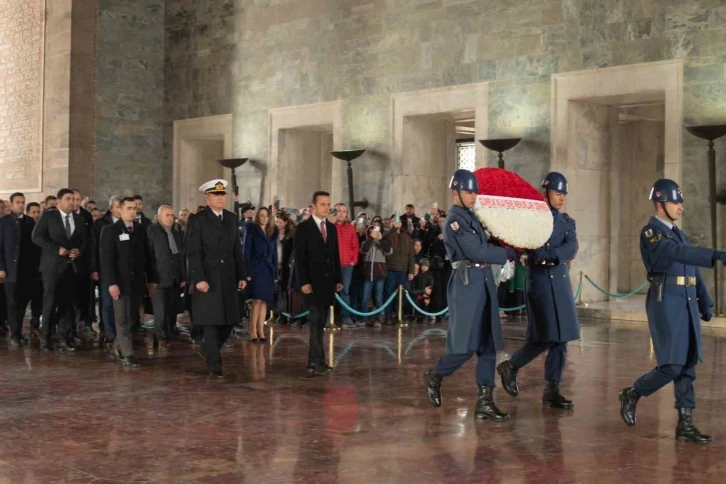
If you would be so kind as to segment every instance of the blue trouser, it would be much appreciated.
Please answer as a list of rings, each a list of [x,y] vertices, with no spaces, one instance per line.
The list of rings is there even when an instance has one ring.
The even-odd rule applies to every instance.
[[[549,350],[545,362],[545,380],[552,382],[561,382],[566,360],[567,346],[567,342],[527,342],[522,348],[514,353],[510,361],[516,370],[525,366],[546,350]]]
[[[116,337],[116,331],[113,304],[113,300],[109,293],[109,285],[101,282],[99,291],[100,301],[100,318],[104,328],[106,339],[111,342],[115,341]]]
[[[408,288],[408,273],[405,271],[396,271],[388,270],[385,285],[385,290],[386,298],[390,297],[393,292],[397,291],[399,286],[404,286],[404,288]],[[385,313],[386,318],[390,318],[392,316],[394,309],[398,310],[398,301],[396,298],[393,303],[386,308]]]
[[[351,306],[350,289],[354,266],[348,265],[341,267],[342,282],[343,288],[340,295],[343,300],[346,304],[356,310],[355,306]],[[351,316],[350,312],[343,306],[341,306],[341,317],[342,321],[350,320]]]
[[[383,291],[385,282],[384,278],[376,281],[365,280],[363,284],[363,293],[361,307],[361,312],[368,312],[368,304],[372,295],[374,304],[375,309],[379,309],[383,304]]]
[[[667,364],[658,366],[638,379],[633,386],[635,392],[642,396],[646,397],[652,394],[672,381],[674,384],[675,404],[675,408],[695,408],[695,393],[693,387],[693,382],[696,378],[695,367],[698,361],[697,348],[693,328],[691,328],[689,346],[686,363],[685,365],[675,364]]]
[[[447,353],[439,360],[435,368],[436,373],[444,377],[451,375],[465,363],[475,354],[477,355],[477,360],[475,372],[477,385],[484,386],[495,387],[496,350],[491,335],[485,347],[477,351],[471,351],[461,354],[455,354]]]

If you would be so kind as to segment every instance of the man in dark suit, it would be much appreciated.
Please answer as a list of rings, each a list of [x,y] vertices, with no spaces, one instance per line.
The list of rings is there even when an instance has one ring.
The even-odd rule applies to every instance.
[[[207,364],[210,375],[216,378],[224,378],[220,351],[239,319],[237,291],[245,289],[247,277],[235,213],[225,210],[227,181],[218,179],[203,184],[199,189],[204,195],[208,206],[188,219],[185,243],[188,268],[188,283],[192,291],[192,311],[194,315],[194,325],[202,327],[204,340],[199,351]]]
[[[145,232],[152,223],[152,222],[143,212],[143,199],[141,195],[138,194],[133,196],[136,206],[136,222],[140,224]]]
[[[92,293],[94,286],[91,281],[89,275],[90,251],[87,250],[83,258],[83,271],[79,279],[77,288],[76,301],[75,322],[83,322],[81,329],[90,333],[95,310],[92,306]],[[75,214],[81,216],[85,224],[86,229],[86,233],[90,243],[93,221],[93,217],[89,211],[82,207],[83,199],[81,193],[78,189],[73,189],[73,209]],[[76,329],[73,326],[72,330]]]
[[[95,222],[92,228],[92,233],[89,239],[89,265],[90,279],[94,282],[99,284],[99,297],[100,301],[99,310],[99,314],[102,325],[102,331],[99,332],[104,334],[106,345],[113,345],[116,337],[115,322],[113,310],[113,301],[106,285],[102,281],[101,274],[100,251],[100,240],[102,229],[117,222],[121,217],[120,201],[124,198],[114,194],[109,200],[109,208],[103,217]]]
[[[296,270],[306,306],[310,313],[310,341],[307,372],[312,376],[321,376],[330,373],[333,369],[325,363],[323,343],[324,328],[329,309],[335,302],[335,293],[341,291],[343,287],[336,226],[327,220],[330,210],[330,197],[328,192],[318,191],[313,194],[313,215],[298,225],[295,234],[295,242]]]
[[[42,276],[39,270],[41,251],[40,247],[31,242],[31,246],[37,261],[35,274],[32,277],[33,283],[31,287],[31,314],[30,325],[32,334],[39,335],[39,330],[40,318],[42,314],[43,296]],[[26,216],[36,224],[39,220],[41,215],[41,208],[39,203],[35,202],[26,203]]]
[[[114,223],[103,228],[100,241],[101,272],[102,282],[108,289],[113,301],[116,334],[115,348],[118,358],[125,366],[135,368],[141,366],[134,356],[131,333],[131,324],[139,310],[146,285],[151,279],[151,267],[148,255],[148,243],[146,234],[141,225],[136,222],[135,201],[130,197],[125,197],[120,201],[121,219]],[[153,294],[153,284],[149,284],[148,291]]]
[[[30,217],[24,215],[25,203],[25,196],[18,192],[10,195],[10,214],[0,219],[0,277],[5,279],[4,286],[7,304],[7,314],[11,337],[11,345],[16,348],[27,344],[28,340],[22,335],[22,327],[24,315],[32,294],[40,260],[38,247],[31,242],[31,236],[35,223]]]
[[[186,286],[186,265],[184,257],[184,237],[183,233],[174,222],[174,208],[168,205],[161,205],[157,213],[157,223],[152,224],[147,231],[152,272],[151,282],[157,286],[151,298],[153,303],[155,330],[154,342],[160,350],[167,349],[168,339],[172,332],[172,328],[176,326],[177,307],[180,300],[181,290]]]
[[[78,277],[82,274],[78,269],[87,243],[87,235],[85,231],[85,223],[81,217],[73,213],[73,191],[64,187],[58,193],[58,204],[56,209],[46,211],[35,226],[32,235],[32,242],[41,247],[42,251],[40,269],[42,273],[44,290],[42,324],[40,330],[43,337],[43,350],[52,351],[50,339],[56,311],[59,322],[59,349],[66,351],[75,351],[71,338],[70,327]]]

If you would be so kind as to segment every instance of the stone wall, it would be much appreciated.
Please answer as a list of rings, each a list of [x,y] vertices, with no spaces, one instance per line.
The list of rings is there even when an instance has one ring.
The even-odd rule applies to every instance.
[[[356,170],[357,191],[373,201],[377,210],[391,211],[382,192],[361,193],[388,177],[390,97],[393,93],[490,80],[489,137],[521,136],[526,139],[508,156],[509,167],[536,183],[549,167],[550,77],[552,73],[675,58],[687,58],[685,77],[686,123],[709,122],[726,118],[724,62],[721,52],[726,45],[726,2],[719,0],[428,0],[376,0],[214,1],[168,0],[167,4],[166,71],[167,126],[175,119],[232,111],[235,116],[234,156],[248,156],[260,161],[248,176],[261,178],[268,158],[267,109],[341,99],[345,101],[344,147],[365,147],[373,152],[360,161],[364,169]],[[697,194],[705,173],[701,143],[686,137],[686,163],[698,167],[685,173],[685,192]],[[691,217],[689,227],[697,238],[703,234],[703,225]]]
[[[96,159],[94,165],[94,197],[103,207],[111,194],[131,195],[139,192],[144,196],[147,213],[171,199],[171,172],[166,166],[163,146],[164,42],[165,9],[163,0],[98,0],[98,26],[96,120]]]

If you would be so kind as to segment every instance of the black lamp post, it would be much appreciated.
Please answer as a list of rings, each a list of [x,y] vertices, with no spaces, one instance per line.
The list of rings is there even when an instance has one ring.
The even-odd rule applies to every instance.
[[[726,125],[712,125],[710,126],[694,126],[686,128],[688,132],[697,137],[708,141],[708,149],[707,153],[709,184],[709,198],[711,225],[712,248],[717,249],[717,219],[716,204],[720,201],[716,194],[716,160],[714,146],[714,140],[726,135]],[[718,315],[720,306],[719,279],[719,264],[714,264],[714,288],[715,292],[714,305],[714,314]]]
[[[505,139],[498,139],[478,140],[484,147],[488,149],[499,153],[498,160],[498,167],[504,170],[504,163],[503,152],[507,151],[517,145],[522,139],[520,138],[509,138]]]
[[[234,158],[230,159],[222,159],[217,161],[222,166],[231,169],[232,175],[232,182],[234,198],[234,211],[238,218],[240,217],[239,210],[238,194],[239,188],[237,182],[236,172],[236,168],[240,167],[248,161],[248,158]]]
[[[352,221],[354,218],[354,207],[358,206],[364,208],[368,207],[368,201],[364,199],[360,201],[355,201],[353,183],[352,161],[360,157],[366,150],[364,149],[358,149],[356,150],[343,150],[330,152],[332,156],[340,160],[347,162],[347,178],[349,191],[349,195],[350,217]]]

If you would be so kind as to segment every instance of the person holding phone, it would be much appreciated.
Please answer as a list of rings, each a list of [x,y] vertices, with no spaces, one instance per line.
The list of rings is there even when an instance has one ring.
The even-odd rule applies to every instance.
[[[407,287],[409,282],[414,278],[414,268],[415,264],[413,243],[409,233],[403,228],[402,217],[397,212],[391,219],[391,229],[387,232],[383,238],[392,248],[391,254],[386,257],[387,274],[386,278],[385,289],[386,297],[388,297],[401,286]],[[386,308],[386,312],[385,324],[392,325],[396,323],[392,320],[393,311],[398,311],[397,304],[397,300]]]
[[[351,305],[350,289],[352,281],[354,267],[358,264],[359,254],[359,243],[357,234],[355,229],[348,220],[348,207],[343,203],[337,203],[334,208],[335,214],[335,225],[338,237],[338,242],[343,288],[340,296],[347,305]],[[357,327],[353,321],[350,313],[345,307],[341,307],[341,313],[342,327],[347,328],[353,328]]]
[[[371,224],[366,230],[366,239],[363,243],[360,252],[364,259],[363,264],[363,273],[364,279],[363,286],[362,305],[361,309],[366,312],[372,295],[375,308],[380,308],[383,303],[383,292],[387,274],[386,257],[390,255],[393,250],[388,241],[383,239],[380,227]],[[368,320],[367,325],[373,327],[381,327],[380,316],[374,316]]]

